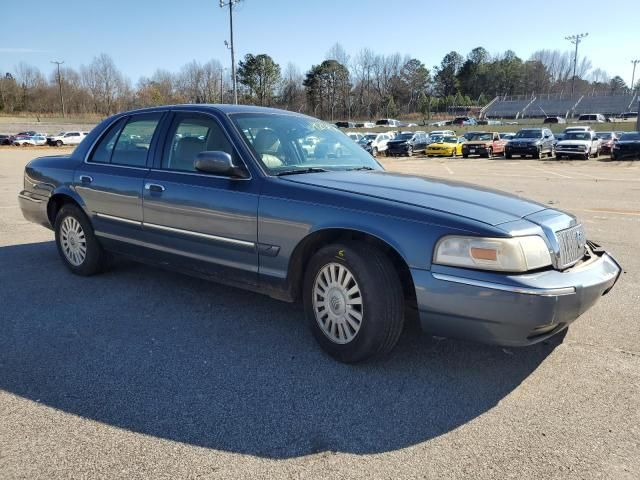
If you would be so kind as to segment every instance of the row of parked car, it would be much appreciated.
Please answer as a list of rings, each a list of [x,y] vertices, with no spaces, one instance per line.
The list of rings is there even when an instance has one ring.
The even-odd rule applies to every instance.
[[[638,116],[638,112],[625,112],[616,117],[608,117],[601,113],[583,114],[578,117],[576,123],[597,123],[618,122],[637,121]],[[563,124],[567,123],[567,118],[560,116],[548,116],[542,122],[546,124]]]
[[[358,133],[354,132],[346,133],[349,137],[374,156],[384,153],[388,156],[409,156],[422,152],[428,156],[464,157],[477,156],[488,158],[498,155],[504,155],[508,160],[514,157],[551,158],[595,158],[603,154],[610,155],[613,159],[636,158],[640,157],[640,135],[636,132],[594,132],[590,126],[573,126],[565,129],[563,133],[554,134],[547,128],[524,128],[516,132],[501,133],[497,132],[475,131],[466,132],[463,136],[457,136],[453,130],[438,130],[428,133],[423,131],[405,132]]]
[[[33,131],[25,131],[14,135],[4,134],[0,134],[0,145],[31,146],[35,146],[48,145],[52,146],[75,145],[79,144],[86,136],[89,132],[79,131],[63,131],[56,135],[49,136],[45,133]]]

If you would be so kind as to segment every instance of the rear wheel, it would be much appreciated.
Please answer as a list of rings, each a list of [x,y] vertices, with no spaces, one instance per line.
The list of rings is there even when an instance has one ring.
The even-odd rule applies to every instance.
[[[106,255],[94,234],[93,229],[88,219],[81,209],[75,205],[67,204],[62,207],[56,218],[54,226],[56,243],[60,256],[65,264],[73,273],[84,276],[88,276],[98,273],[103,270],[106,262]]]
[[[306,269],[303,289],[305,313],[309,325],[316,339],[325,351],[337,360],[348,363],[361,361],[373,356],[386,354],[391,351],[399,339],[404,323],[403,295],[399,278],[391,261],[381,250],[362,242],[347,242],[328,245],[317,252],[311,259]]]

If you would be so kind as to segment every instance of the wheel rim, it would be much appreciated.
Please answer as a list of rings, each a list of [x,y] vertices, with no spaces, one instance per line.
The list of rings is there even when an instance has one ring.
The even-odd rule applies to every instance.
[[[69,216],[64,219],[61,225],[60,234],[60,241],[63,253],[68,261],[75,266],[79,266],[85,261],[87,248],[85,234],[81,225],[75,218]]]
[[[318,272],[313,285],[313,306],[316,322],[325,336],[334,343],[341,344],[346,344],[352,341],[360,331],[363,317],[363,307],[361,291],[352,273],[344,265],[333,262],[326,265]]]

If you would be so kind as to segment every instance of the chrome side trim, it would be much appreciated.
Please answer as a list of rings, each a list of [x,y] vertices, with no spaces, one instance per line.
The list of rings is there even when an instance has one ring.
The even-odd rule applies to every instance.
[[[503,291],[520,294],[542,296],[561,296],[575,294],[575,287],[569,287],[542,289],[537,288],[517,287],[501,284],[465,278],[449,275],[436,273],[432,273],[433,277],[439,280],[483,288]]]
[[[208,257],[203,255],[176,249],[127,237],[122,236],[100,231],[95,231],[96,236],[108,239],[122,242],[167,253],[194,259],[200,261],[221,265],[237,269],[238,268],[238,264],[218,258]],[[257,266],[250,269],[251,272],[257,273],[258,269]]]
[[[43,202],[43,200],[33,198],[24,194],[20,193],[19,195],[18,193],[18,197],[25,200],[30,201],[34,203],[38,203],[38,204]]]
[[[133,225],[142,226],[142,222],[121,217],[100,213],[94,213],[96,217],[114,221]]]
[[[143,222],[144,227],[175,233],[221,242],[233,244],[251,248],[255,248],[255,243],[247,241],[213,235],[187,230],[180,229],[151,223]]]

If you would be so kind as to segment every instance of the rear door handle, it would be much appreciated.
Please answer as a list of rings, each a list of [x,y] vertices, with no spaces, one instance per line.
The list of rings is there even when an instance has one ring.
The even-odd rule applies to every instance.
[[[156,192],[160,193],[165,191],[165,187],[159,184],[147,183],[145,185],[145,189],[151,192]]]
[[[93,182],[93,178],[91,176],[87,175],[80,175],[80,177],[79,178],[82,184],[89,184]]]

